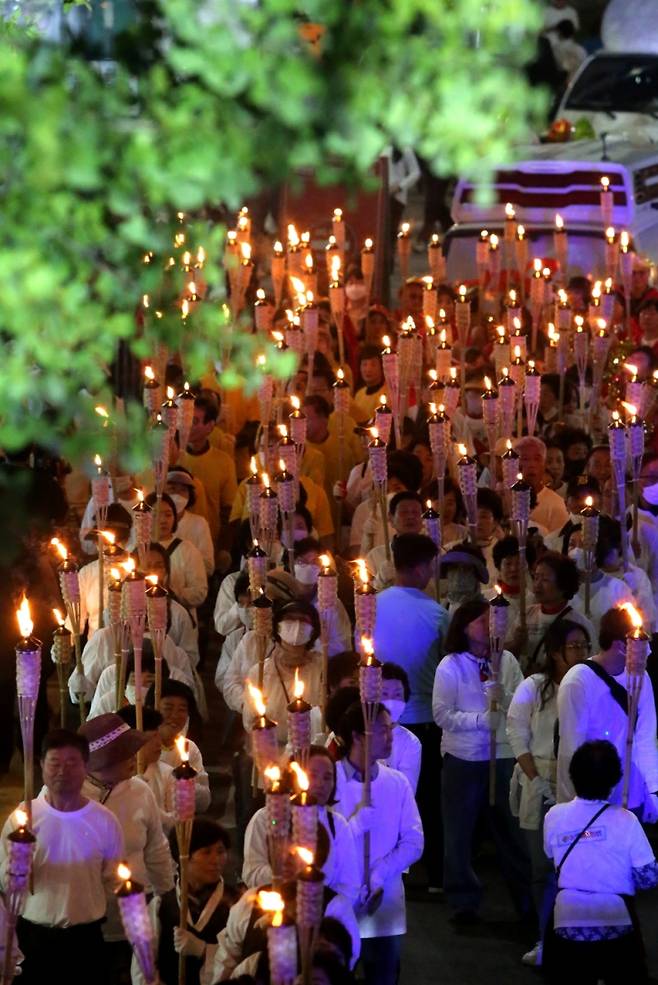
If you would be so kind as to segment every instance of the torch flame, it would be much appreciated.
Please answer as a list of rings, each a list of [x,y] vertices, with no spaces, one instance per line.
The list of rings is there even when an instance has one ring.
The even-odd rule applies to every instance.
[[[14,812],[14,816],[16,823],[19,828],[26,828],[28,821],[28,816],[26,812],[21,808],[17,808]]]
[[[387,398],[385,394],[381,394],[379,398],[379,402],[381,407],[385,407],[387,402]]]
[[[505,212],[506,218],[511,219],[515,218],[515,211],[512,203],[508,202],[505,206]]]
[[[153,369],[150,365],[146,365],[144,369],[144,375],[147,380],[151,381],[155,381],[155,373]]]
[[[96,414],[106,419],[109,419],[109,414],[105,407],[101,405],[97,405],[94,409]]]
[[[632,624],[635,629],[642,629],[642,618],[641,614],[638,610],[632,603],[626,602],[621,605],[620,608],[629,614]]]
[[[295,774],[298,785],[301,791],[307,791],[309,788],[309,780],[306,773],[297,762],[293,761],[290,764],[290,768]]]
[[[344,372],[342,368],[338,368],[336,373],[337,379],[341,382],[345,381],[344,380],[345,376]]]
[[[300,699],[303,697],[305,685],[304,686],[304,681],[299,678],[299,668],[295,668],[293,691],[294,699]]]
[[[254,686],[251,681],[247,680],[247,688],[257,714],[260,717],[264,717],[266,713],[266,706],[264,701],[264,697],[260,689]]]
[[[467,457],[467,447],[462,443],[458,443],[457,448],[458,452],[461,457]]]
[[[555,226],[557,231],[562,231],[564,228],[564,220],[560,214],[556,214],[555,219]]]
[[[297,395],[291,395],[290,401],[294,411],[299,411],[301,406],[300,399]]]
[[[183,735],[177,737],[175,741],[176,747],[182,763],[186,763],[189,762],[189,740]]]
[[[313,865],[314,859],[314,854],[310,850],[305,847],[301,846],[295,846],[295,852],[307,866]]]
[[[586,508],[591,508],[593,505],[593,497],[589,496],[588,495],[585,499],[585,504]]]
[[[492,389],[492,383],[491,379],[487,376],[485,374],[484,379],[485,387],[488,392]]]
[[[50,540],[51,545],[57,550],[62,560],[66,561],[68,557],[68,551],[66,547],[58,538],[55,537]]]
[[[116,536],[112,531],[100,530],[99,533],[101,537],[105,540],[108,545],[114,546],[116,541]]]
[[[121,575],[119,569],[113,566],[110,570],[111,576],[114,581],[120,581],[121,577]]]
[[[628,372],[634,376],[637,376],[638,370],[637,366],[633,364],[629,363],[624,363],[624,369]]]
[[[379,438],[379,429],[376,427],[370,427],[369,432],[374,441],[378,440]]]
[[[335,254],[331,259],[331,280],[333,283],[337,283],[339,279],[340,275],[341,263],[341,258],[339,254]]]
[[[132,574],[136,568],[136,564],[133,558],[128,558],[124,563],[123,561],[122,566],[127,575]]]
[[[241,246],[242,259],[244,264],[248,264],[251,260],[251,246],[247,241],[242,241]]]
[[[283,899],[279,893],[274,891],[259,890],[257,897],[258,907],[265,912],[273,914],[272,923],[272,927],[281,926],[284,908],[284,903]]]
[[[146,576],[146,580],[153,586],[157,586],[158,582],[158,575],[152,574],[150,574]]]
[[[273,783],[280,781],[281,777],[281,772],[280,768],[276,765],[272,765],[265,768],[263,772],[265,778]]]
[[[498,597],[502,596],[502,587],[498,584],[497,583],[494,587]]]
[[[117,875],[122,881],[129,882],[132,877],[132,873],[129,867],[123,863],[119,863],[117,867]]]
[[[374,647],[373,642],[371,638],[366,636],[361,636],[361,645],[364,653],[368,658],[368,662],[371,662],[371,660],[374,655]]]
[[[636,406],[631,403],[624,401],[620,402],[624,408],[630,416],[635,417],[637,416],[637,410]]]
[[[356,563],[359,578],[361,582],[364,586],[368,585],[369,581],[369,573],[366,564],[365,560],[360,558],[355,560],[355,565]]]
[[[65,621],[64,617],[61,612],[58,608],[53,608],[52,611],[55,619],[59,626],[64,626]]]
[[[31,636],[33,629],[33,622],[31,618],[29,603],[27,597],[24,595],[20,605],[16,613],[20,632],[23,639],[27,639]]]

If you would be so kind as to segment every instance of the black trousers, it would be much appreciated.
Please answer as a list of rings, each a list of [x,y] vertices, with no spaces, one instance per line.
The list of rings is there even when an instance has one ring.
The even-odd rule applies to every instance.
[[[17,935],[19,947],[24,956],[20,978],[21,985],[43,985],[48,982],[54,982],[60,974],[67,985],[88,985],[91,980],[97,985],[110,985],[105,956],[105,946],[101,929],[101,921],[64,928],[55,928],[36,924],[20,917],[17,926]]]
[[[441,730],[434,722],[404,725],[421,741],[421,765],[416,799],[424,830],[425,844],[422,862],[426,870],[429,886],[443,887],[443,827],[441,803],[441,783],[442,761],[440,748],[441,742]]]
[[[635,931],[609,941],[586,942],[566,940],[554,934],[550,943],[550,959],[544,973],[546,980],[553,985],[596,985],[601,980],[607,985],[644,985],[648,980],[643,948],[641,939]]]

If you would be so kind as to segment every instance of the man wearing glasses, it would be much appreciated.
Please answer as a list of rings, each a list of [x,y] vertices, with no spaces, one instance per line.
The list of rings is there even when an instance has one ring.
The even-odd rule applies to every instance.
[[[590,659],[571,668],[562,680],[558,693],[559,740],[557,774],[557,802],[569,801],[576,795],[569,775],[569,766],[573,752],[586,741],[606,739],[614,745],[623,764],[628,722],[627,674],[625,668],[627,634],[633,630],[630,617],[624,609],[614,608],[604,614],[600,623],[599,642],[600,650]],[[641,690],[633,746],[628,807],[645,823],[654,823],[658,818],[658,747],[656,743],[656,710],[651,682],[645,671]],[[618,805],[622,799],[623,779],[612,791],[610,802]]]

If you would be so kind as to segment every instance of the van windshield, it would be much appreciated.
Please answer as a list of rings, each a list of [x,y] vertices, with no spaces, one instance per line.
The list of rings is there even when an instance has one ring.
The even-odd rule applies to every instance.
[[[647,113],[658,118],[658,55],[633,54],[607,55],[602,54],[594,59],[585,69],[575,83],[566,103],[566,109],[585,110],[614,113],[619,112]]]

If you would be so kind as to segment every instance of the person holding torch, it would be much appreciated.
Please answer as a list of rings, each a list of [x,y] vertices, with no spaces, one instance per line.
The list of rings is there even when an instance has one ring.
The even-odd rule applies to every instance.
[[[337,765],[336,810],[346,818],[354,836],[359,867],[363,866],[365,833],[370,831],[370,892],[365,892],[365,872],[361,872],[363,887],[357,911],[362,944],[362,961],[367,985],[394,985],[398,980],[402,936],[406,933],[406,915],[402,873],[422,855],[424,841],[422,824],[410,785],[404,775],[380,763],[391,753],[392,721],[389,713],[381,703],[376,706],[370,742],[366,743],[366,724],[361,703],[354,703],[345,713],[338,728],[344,755]],[[365,773],[368,767],[371,778],[371,807],[362,807]],[[369,747],[369,763],[365,758],[367,743]]]
[[[39,985],[54,980],[53,969],[58,969],[72,985],[85,985],[89,980],[90,968],[94,968],[94,980],[101,985],[110,985],[101,926],[106,915],[106,895],[114,889],[116,868],[124,853],[123,835],[119,823],[107,808],[85,797],[82,791],[90,753],[88,739],[67,730],[57,729],[47,734],[42,745],[41,759],[44,787],[32,806],[32,833],[36,838],[32,867],[33,891],[29,892],[17,928],[18,944],[24,955],[20,979],[26,985]],[[7,892],[9,836],[21,826],[15,812],[5,823],[0,840],[0,876],[3,890]]]

